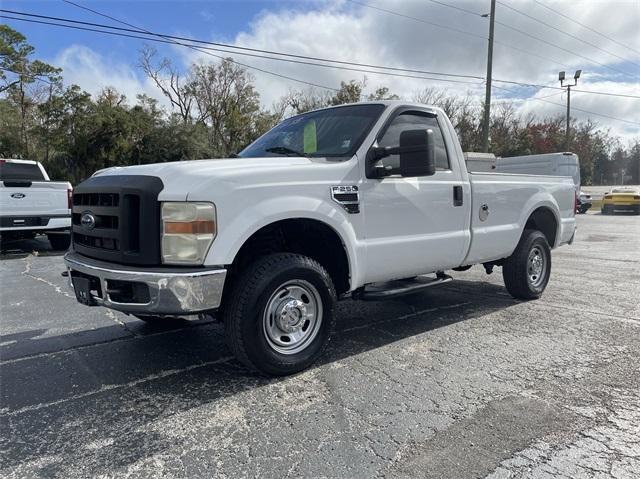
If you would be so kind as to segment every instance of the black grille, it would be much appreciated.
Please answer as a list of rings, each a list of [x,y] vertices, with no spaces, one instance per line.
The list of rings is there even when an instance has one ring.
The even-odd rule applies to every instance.
[[[72,222],[73,242],[74,248],[79,254],[102,260],[124,264],[149,265],[160,265],[160,207],[157,194],[164,188],[162,182],[158,177],[135,175],[110,175],[91,178],[76,187],[73,197]]]
[[[119,240],[111,238],[106,238],[75,233],[74,236],[74,242],[80,245],[92,248],[96,248],[106,250],[119,251]]]
[[[80,206],[98,206],[117,207],[119,204],[119,195],[115,193],[88,193],[82,194],[74,193],[73,198],[73,205]]]

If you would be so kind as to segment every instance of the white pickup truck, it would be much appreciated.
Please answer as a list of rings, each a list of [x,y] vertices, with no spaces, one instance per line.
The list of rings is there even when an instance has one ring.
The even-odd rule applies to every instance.
[[[3,250],[9,241],[16,239],[33,238],[37,234],[46,234],[54,250],[65,250],[69,247],[70,241],[72,188],[70,183],[62,181],[51,181],[42,164],[36,161],[13,159],[0,159],[0,234]]]
[[[488,270],[501,265],[506,288],[515,298],[534,299],[540,296],[548,283],[551,267],[551,249],[573,241],[575,192],[572,178],[489,173],[469,174],[452,124],[442,110],[424,105],[399,102],[370,102],[327,108],[287,119],[240,152],[237,158],[143,165],[106,170],[77,186],[73,200],[73,243],[65,259],[78,301],[88,305],[102,305],[150,321],[169,316],[215,312],[224,323],[228,345],[243,363],[266,374],[285,375],[307,368],[323,352],[334,323],[334,305],[337,299],[381,300],[421,290],[452,280],[444,271],[482,264]]]

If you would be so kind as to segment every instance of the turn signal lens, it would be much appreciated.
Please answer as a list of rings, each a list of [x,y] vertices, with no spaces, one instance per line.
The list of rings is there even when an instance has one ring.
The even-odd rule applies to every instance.
[[[190,222],[164,222],[164,230],[165,234],[215,234],[215,225],[214,221],[194,221]]]
[[[164,202],[162,206],[162,259],[164,264],[186,264],[197,265],[202,264],[209,248],[217,233],[215,207],[212,203],[198,202]]]

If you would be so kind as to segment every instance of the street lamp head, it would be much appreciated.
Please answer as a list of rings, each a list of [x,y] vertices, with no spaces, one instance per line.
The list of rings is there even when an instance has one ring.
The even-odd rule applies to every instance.
[[[558,77],[559,81],[563,81],[565,78],[565,71],[560,71]]]
[[[577,70],[574,75],[574,79],[576,80],[580,78],[582,70]]]

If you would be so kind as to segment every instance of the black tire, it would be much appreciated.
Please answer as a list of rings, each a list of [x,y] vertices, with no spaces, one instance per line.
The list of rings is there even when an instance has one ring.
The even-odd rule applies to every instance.
[[[71,238],[70,233],[51,233],[47,235],[47,236],[53,250],[65,250],[69,249]]]
[[[503,264],[503,278],[507,290],[514,298],[530,300],[540,298],[547,285],[550,277],[551,267],[551,251],[544,234],[536,230],[525,230],[514,252]],[[540,271],[536,268],[539,263],[543,264]]]
[[[321,356],[330,338],[334,324],[334,310],[336,294],[332,280],[324,267],[314,260],[302,255],[287,253],[278,253],[260,258],[247,268],[235,281],[225,300],[223,313],[226,341],[237,359],[252,370],[256,370],[267,375],[282,376],[295,373],[307,368]],[[288,347],[284,342],[279,346],[273,338],[273,331],[280,331],[276,319],[281,315],[284,321],[299,318],[293,328],[300,328],[303,339],[298,346],[294,339]],[[306,287],[309,292],[306,298],[302,294],[298,311],[290,305],[295,304],[293,288],[297,288],[296,295]],[[308,307],[315,312],[313,320],[303,319]],[[280,300],[281,309],[272,307]],[[283,339],[290,333],[282,331]],[[288,317],[286,311],[290,311],[292,316]],[[295,345],[302,349],[296,352]]]

